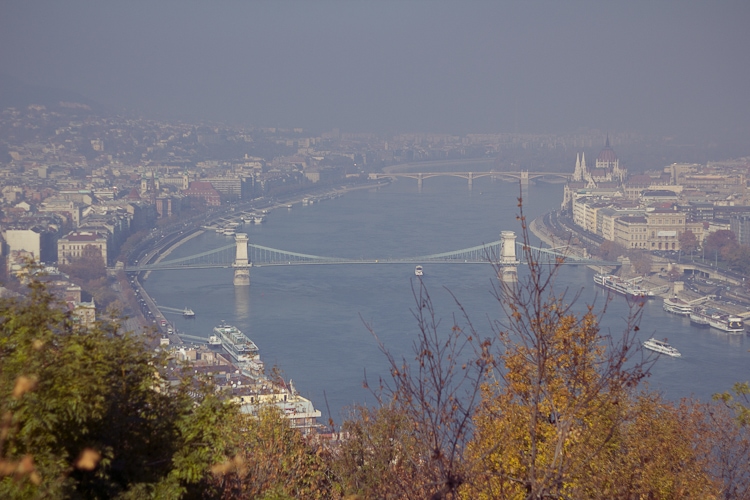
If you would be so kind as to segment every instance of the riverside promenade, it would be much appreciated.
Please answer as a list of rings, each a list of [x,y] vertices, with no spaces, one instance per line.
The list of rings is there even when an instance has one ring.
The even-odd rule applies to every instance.
[[[543,215],[531,221],[529,225],[529,230],[545,244],[551,248],[555,248],[562,251],[567,255],[583,258],[587,258],[589,257],[584,247],[574,244],[569,241],[565,241],[561,239],[557,239],[545,224],[544,219],[547,215]]]

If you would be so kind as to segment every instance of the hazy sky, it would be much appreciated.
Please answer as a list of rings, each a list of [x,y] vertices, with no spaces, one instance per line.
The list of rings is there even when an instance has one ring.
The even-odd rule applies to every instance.
[[[0,6],[0,70],[31,83],[73,90],[111,107],[137,110],[159,117],[201,118],[259,126],[304,127],[319,131],[336,127],[350,131],[479,132],[568,132],[581,128],[679,135],[750,134],[750,1],[690,1],[683,0],[573,1],[211,1],[1,1]]]

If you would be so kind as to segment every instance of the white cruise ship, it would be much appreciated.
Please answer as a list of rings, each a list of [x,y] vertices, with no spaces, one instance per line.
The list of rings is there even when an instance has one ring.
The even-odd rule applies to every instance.
[[[663,354],[674,357],[680,357],[681,355],[679,351],[666,342],[657,339],[651,338],[641,344],[644,348]]]
[[[222,323],[220,326],[214,327],[213,332],[220,339],[223,349],[237,362],[247,362],[255,360],[259,358],[259,350],[256,344],[241,332],[238,328],[228,325]]]

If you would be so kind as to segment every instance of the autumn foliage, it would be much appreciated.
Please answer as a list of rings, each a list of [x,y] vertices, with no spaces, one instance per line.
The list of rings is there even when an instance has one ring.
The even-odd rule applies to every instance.
[[[495,290],[499,315],[483,334],[474,325],[457,298],[453,320],[443,324],[421,279],[414,279],[414,313],[418,335],[411,356],[392,353],[368,327],[382,351],[391,376],[364,382],[378,404],[352,407],[335,433],[339,440],[302,436],[275,408],[264,409],[256,419],[244,415],[206,381],[186,379],[171,388],[162,384],[164,357],[147,349],[141,340],[121,331],[116,323],[100,324],[89,330],[74,328],[70,318],[39,283],[32,282],[27,299],[0,300],[0,495],[4,498],[232,498],[453,499],[673,499],[750,498],[750,386],[743,382],[711,401],[668,401],[649,389],[645,382],[656,357],[643,352],[637,339],[640,306],[636,304],[618,332],[602,331],[599,318],[607,311],[607,301],[580,307],[576,291],[554,289],[557,266],[548,266],[526,246],[527,271],[518,283],[499,283]],[[519,216],[523,238],[529,241],[523,213]]]

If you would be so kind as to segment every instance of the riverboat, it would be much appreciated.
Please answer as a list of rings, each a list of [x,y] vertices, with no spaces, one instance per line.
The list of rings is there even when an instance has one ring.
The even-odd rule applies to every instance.
[[[414,272],[415,276],[423,276],[423,268],[421,265],[417,265]]]
[[[237,233],[236,232],[235,228],[227,227],[228,228],[224,228],[222,232],[225,236],[233,236]]]
[[[637,279],[626,280],[614,275],[595,274],[594,277],[594,282],[598,285],[606,289],[625,296],[629,298],[641,299],[643,300],[652,298],[656,295],[651,291],[643,287],[637,283]]]
[[[691,312],[689,316],[691,325],[699,327],[709,327],[709,315],[704,314],[705,308],[695,307]]]
[[[191,309],[186,307],[183,311],[183,317],[188,318],[194,318],[195,316],[195,312]]]
[[[663,354],[674,357],[680,357],[681,353],[675,348],[666,342],[657,339],[651,338],[641,344],[644,348]]]
[[[237,362],[247,362],[259,359],[259,350],[256,344],[237,328],[234,326],[223,324],[213,328],[214,334],[220,339],[223,349]]]
[[[216,335],[210,335],[208,339],[208,344],[210,345],[217,346],[221,346],[222,342],[220,338]]]
[[[699,325],[706,325],[726,333],[735,334],[740,334],[745,332],[744,322],[742,318],[731,314],[727,314],[717,309],[703,308],[695,308],[690,315],[691,323]]]
[[[693,311],[693,307],[687,302],[681,299],[676,297],[670,298],[665,298],[663,304],[663,309],[667,312],[678,315],[683,316],[689,316]]]

